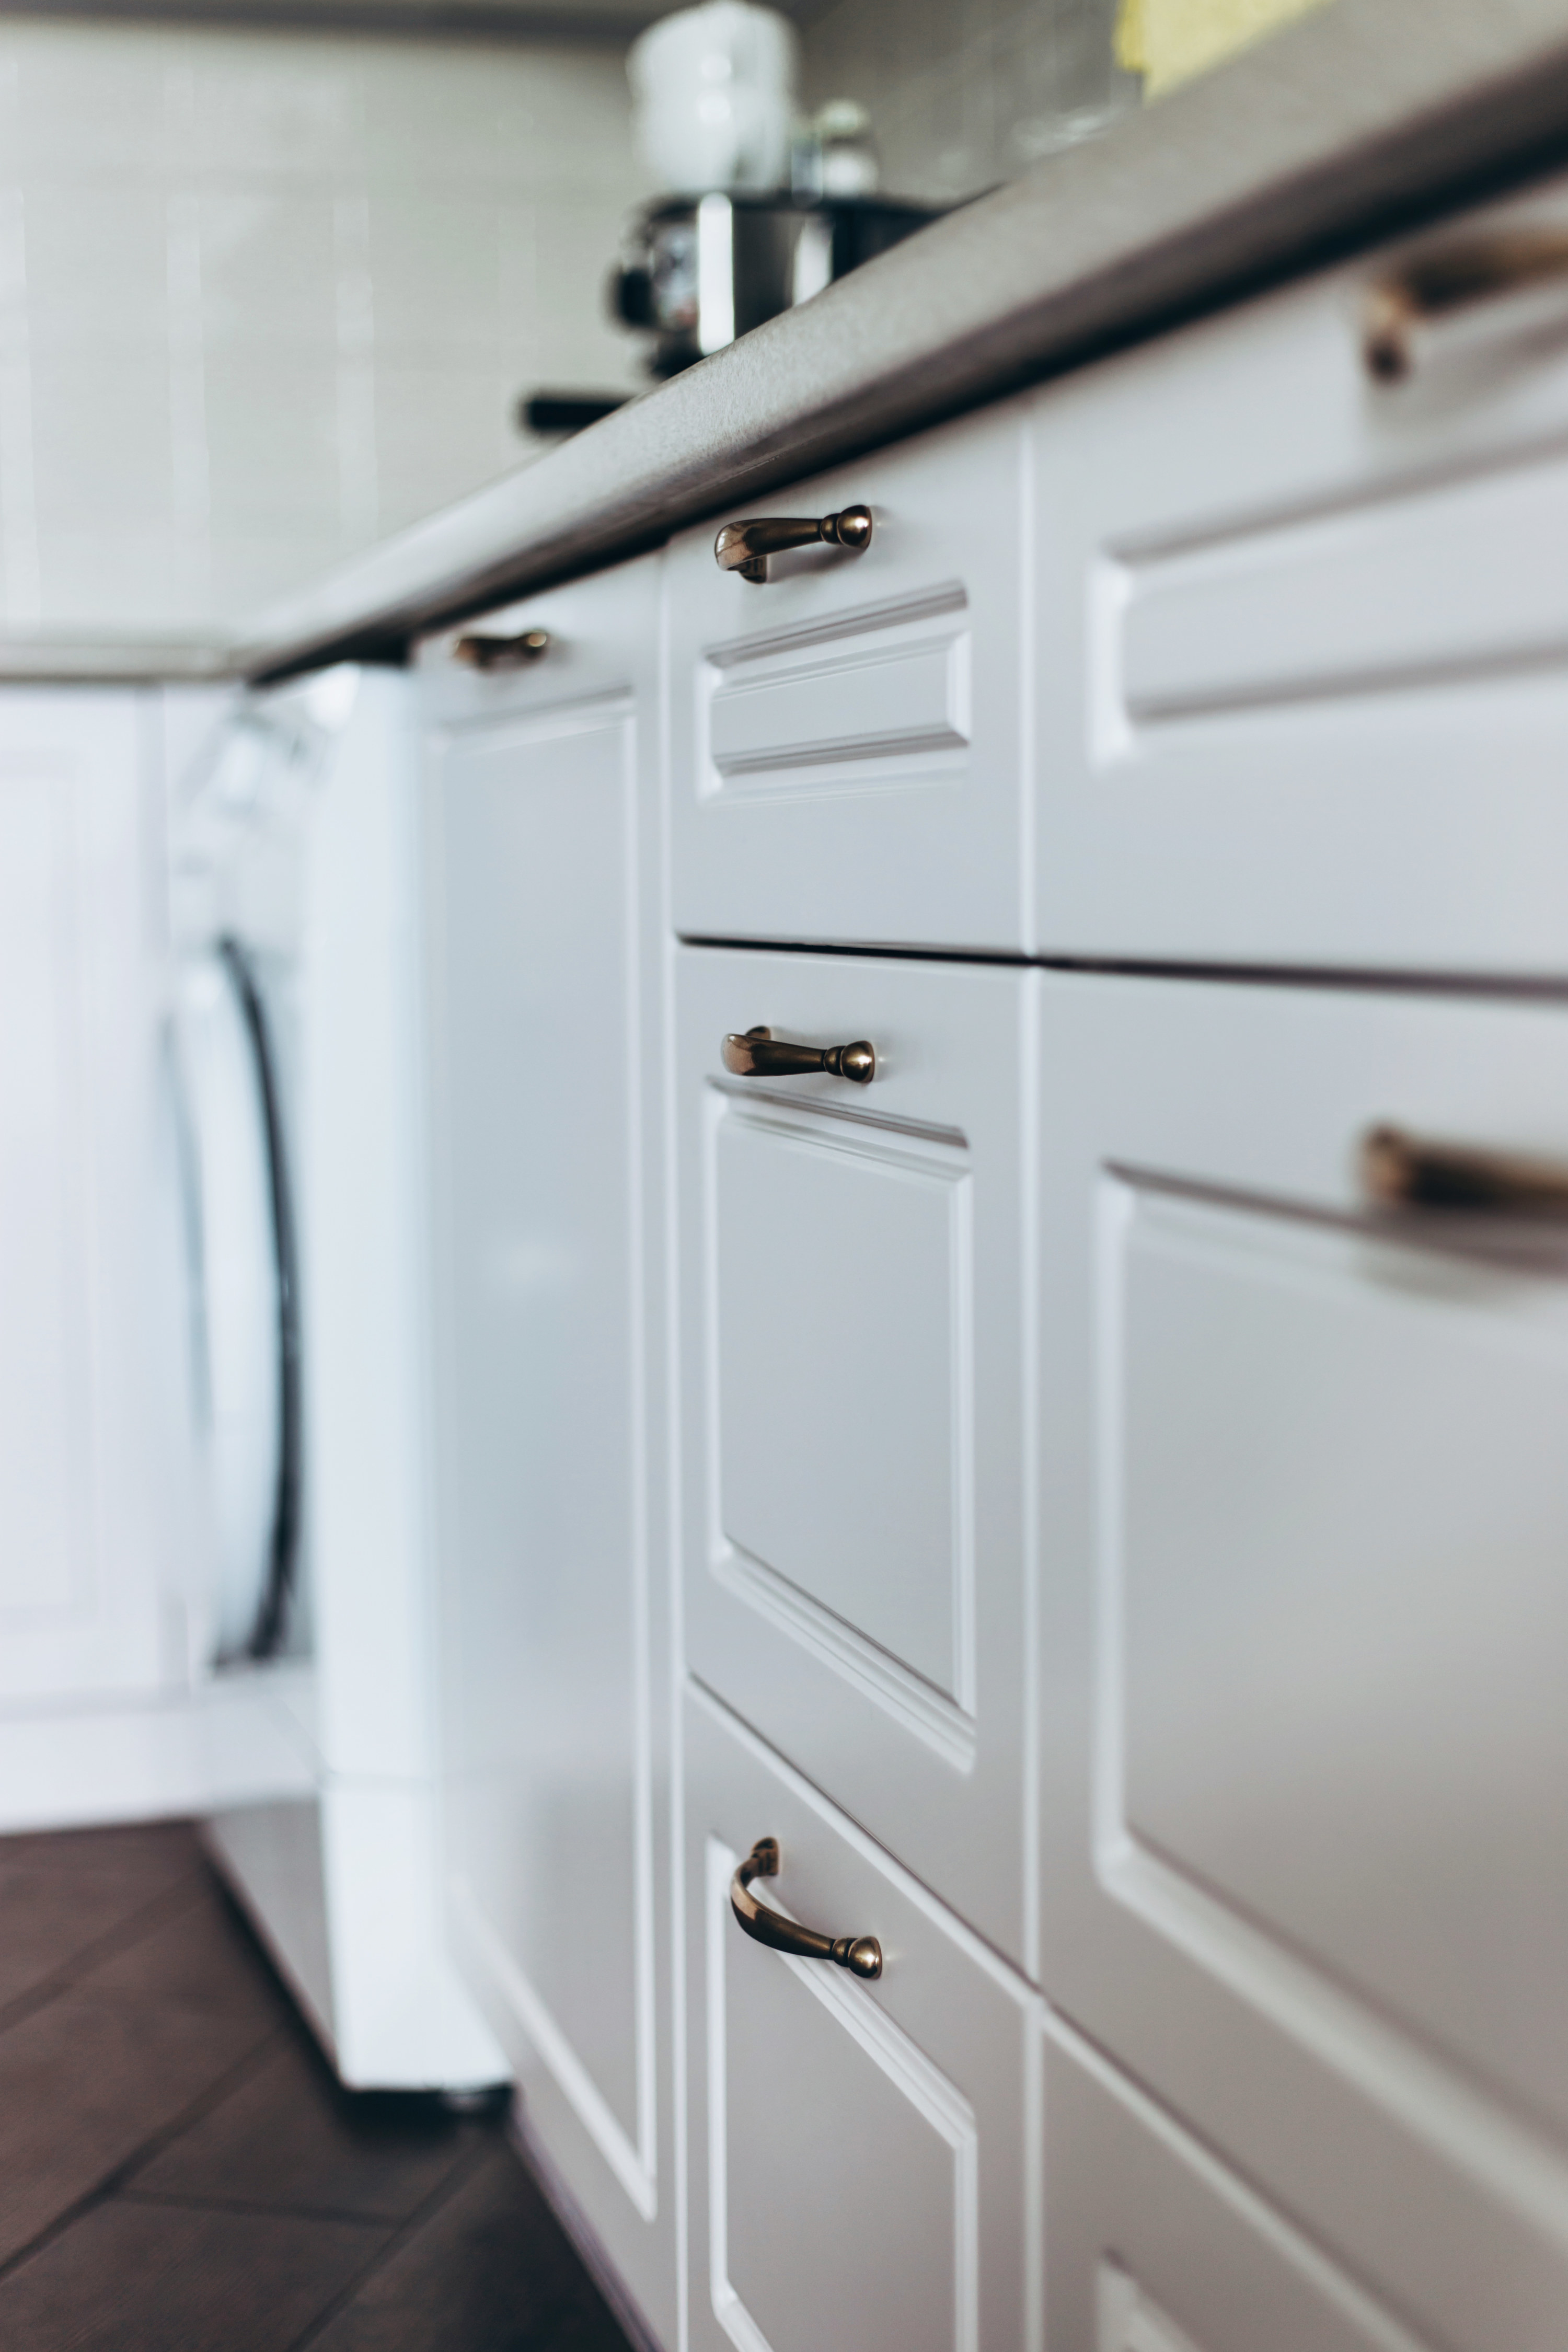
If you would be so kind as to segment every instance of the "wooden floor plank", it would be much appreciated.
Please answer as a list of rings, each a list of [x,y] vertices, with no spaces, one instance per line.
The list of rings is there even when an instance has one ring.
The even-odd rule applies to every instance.
[[[0,1840],[0,2348],[12,2352],[627,2352],[625,2340],[560,2226],[507,2140],[500,2114],[455,2116],[432,2097],[349,2095],[337,2084],[265,1956],[182,1824]]]
[[[253,2074],[185,2133],[160,2152],[126,2184],[132,2193],[231,2202],[401,2223],[436,2190],[473,2146],[480,2126],[455,2116],[431,2097],[346,2094],[300,2032],[282,2035]]]
[[[373,2259],[386,2233],[380,2225],[158,2206],[112,2200],[99,2207],[0,2281],[0,2342],[11,2352],[288,2352]]]
[[[310,2347],[310,2352],[626,2352],[626,2341],[543,2199],[509,2145],[499,2141],[466,2181],[381,2264]]]

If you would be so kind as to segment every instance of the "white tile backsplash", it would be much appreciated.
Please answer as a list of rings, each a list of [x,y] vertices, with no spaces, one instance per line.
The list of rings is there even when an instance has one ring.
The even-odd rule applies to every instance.
[[[463,495],[476,478],[484,479],[501,469],[505,453],[521,446],[510,426],[507,384],[495,365],[468,365],[457,361],[389,362],[378,379],[378,456],[383,530],[395,530]],[[433,441],[440,446],[434,467],[428,454]]]
[[[170,428],[170,359],[165,348],[107,341],[98,346],[59,351],[35,348],[31,362],[33,499],[38,527],[46,541],[52,527],[154,528],[170,512],[174,490],[174,456]]]
[[[604,45],[491,43],[0,17],[0,627],[139,635],[199,634],[228,626],[345,554],[538,454],[511,424],[517,395],[534,386],[640,389],[637,347],[604,316],[602,288],[627,211],[640,195],[622,57]]]
[[[239,33],[181,43],[183,67],[189,72],[193,163],[199,173],[241,174],[288,185],[307,177],[331,179],[344,172],[357,178],[364,168],[363,76],[354,43],[261,33]],[[399,59],[413,79],[424,79],[426,52],[413,44]]]
[[[136,341],[161,350],[167,334],[168,258],[167,210],[164,190],[155,182],[118,184],[111,179],[83,181],[36,177],[24,184],[23,290],[36,347],[63,349]]]
[[[337,362],[331,345],[304,350],[284,344],[266,353],[232,347],[209,352],[206,358],[205,415],[211,521],[216,537],[228,530],[280,531],[294,524],[312,533],[339,521],[341,510]]]
[[[47,625],[72,635],[97,632],[106,607],[131,613],[145,610],[155,614],[179,605],[182,600],[181,548],[165,527],[127,528],[118,519],[100,513],[85,528],[79,523],[40,521],[39,619],[47,615]]]
[[[486,194],[421,195],[375,190],[369,198],[369,257],[377,349],[404,355],[437,350],[449,353],[492,350],[501,334],[499,202]]]
[[[329,187],[300,194],[277,188],[230,188],[200,194],[197,201],[201,314],[206,346],[276,348],[281,342],[320,352],[332,348],[337,339],[340,265],[336,235],[337,200]]]

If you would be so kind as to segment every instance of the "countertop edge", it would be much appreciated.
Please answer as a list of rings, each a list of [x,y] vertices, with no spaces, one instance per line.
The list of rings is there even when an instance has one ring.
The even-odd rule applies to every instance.
[[[344,657],[396,658],[415,635],[647,549],[721,509],[1010,393],[1568,158],[1568,0],[1335,0],[1334,4],[1122,124],[1111,137],[1050,159],[539,460],[342,567],[303,595],[272,608],[236,646],[236,666],[258,679]]]

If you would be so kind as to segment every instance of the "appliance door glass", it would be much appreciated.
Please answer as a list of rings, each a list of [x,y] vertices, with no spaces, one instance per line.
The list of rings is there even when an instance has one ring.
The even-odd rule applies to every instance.
[[[277,1645],[286,1604],[298,1517],[298,1393],[288,1202],[264,1015],[243,950],[228,940],[188,961],[182,976],[179,1028],[195,1181],[198,1381],[216,1528],[215,1645],[218,1658],[265,1654]]]

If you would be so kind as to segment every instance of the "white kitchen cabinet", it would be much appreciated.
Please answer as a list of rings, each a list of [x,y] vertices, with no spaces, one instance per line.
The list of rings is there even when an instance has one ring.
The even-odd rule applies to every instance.
[[[1025,1831],[1030,1755],[1025,1394],[1030,1261],[1025,1234],[1032,1136],[1032,1013],[1038,975],[1004,967],[686,949],[679,957],[677,1064],[682,1224],[685,1640],[687,1664],[838,1804],[1021,1966],[1032,1956],[1030,1842]],[[877,1066],[868,1085],[835,1076],[734,1076],[724,1069],[722,1039],[758,1024],[811,1046],[869,1040]]]
[[[752,583],[716,568],[713,518],[650,562],[521,606],[428,656],[434,764],[452,1918],[468,1969],[518,2060],[535,2136],[670,2351],[806,2352],[837,2342],[1110,2352],[1561,2352],[1568,2298],[1568,1254],[1551,1218],[1568,1198],[1568,1019],[1563,891],[1568,388],[1550,288],[1428,338],[1398,386],[1365,368],[1359,305],[1405,266],[1403,247],[1303,282],[749,507],[786,517],[870,506],[868,547],[805,546]],[[760,1900],[829,1934],[881,1939],[875,1980],[748,1940],[731,1908],[732,1874],[760,1837],[783,1847]],[[1373,1207],[1357,1155],[1378,1125],[1399,1129],[1421,1181],[1471,1190],[1470,1210]],[[755,1032],[811,1053],[869,1040],[876,1071],[753,1069]],[[677,2293],[670,2018],[683,2017],[685,2291]],[[668,903],[651,819],[654,734],[664,754]],[[1552,190],[1523,208],[1551,229],[1568,200]]]
[[[1568,917],[1557,879],[1568,850],[1562,749],[1568,724],[1568,374],[1560,330],[1561,292],[1489,301],[1485,268],[1401,383],[1377,381],[1363,359],[1362,305],[1406,265],[1563,229],[1568,196],[1561,184],[1203,321],[1044,388],[1034,399],[1038,948],[1054,955],[1434,973],[1562,974],[1568,967]]]
[[[684,935],[858,944],[931,944],[1005,953],[1027,947],[1031,881],[1022,722],[1021,603],[1026,523],[1022,407],[1005,404],[732,511],[812,518],[868,504],[874,532],[863,553],[821,545],[773,558],[763,584],[717,569],[711,522],[679,538],[668,551],[673,915]]]
[[[687,1858],[691,2267],[689,2339],[694,2352],[810,2352],[833,2345],[898,2346],[901,2352],[1023,2352],[1039,2340],[1035,2241],[1040,2047],[1037,2003],[1009,1969],[724,1711],[698,1693],[687,1706]],[[781,1868],[755,1888],[768,1906],[835,1935],[875,1936],[883,1970],[874,1982],[751,1941],[732,1916],[729,1889],[736,1866],[763,1835],[778,1840]]]
[[[167,1009],[160,698],[131,690],[6,688],[0,696],[0,1685],[1,1701],[101,1700],[186,1681],[188,1571],[178,1480],[184,1303],[174,1202],[176,1174],[161,1027]],[[13,1794],[24,1819],[39,1800],[32,1790]]]
[[[1562,1692],[1568,1633],[1563,1561],[1568,1544],[1568,1264],[1560,1224],[1502,1210],[1568,1158],[1568,1015],[1558,1002],[1055,975],[1043,993],[1040,1348],[1044,1988],[1057,2004],[1363,2278],[1455,2347],[1560,2346],[1568,2294],[1568,1737]],[[1494,1182],[1494,1208],[1375,1210],[1357,1179],[1363,1139],[1389,1122],[1422,1146],[1428,1183]],[[1452,1161],[1454,1146],[1530,1163]]]
[[[1415,2336],[1302,2235],[1070,2030],[1053,2019],[1046,2028],[1046,2352],[1422,2352]]]
[[[645,562],[534,604],[526,617],[552,640],[543,658],[462,682],[444,644],[426,655],[436,711],[426,746],[436,1177],[440,1527],[449,1917],[459,1964],[518,2071],[526,2128],[655,2333],[676,2342],[677,2199],[670,2063],[668,1664],[659,1118],[661,955],[656,748],[657,565]]]

